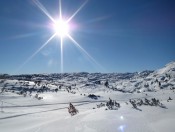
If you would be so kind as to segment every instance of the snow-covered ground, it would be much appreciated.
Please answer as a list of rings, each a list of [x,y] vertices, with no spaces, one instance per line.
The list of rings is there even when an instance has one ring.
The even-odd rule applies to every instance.
[[[175,120],[175,62],[171,62],[161,69],[154,71],[146,71],[138,73],[126,73],[122,74],[114,73],[107,74],[95,73],[75,73],[55,74],[6,76],[1,75],[0,84],[0,132],[76,132],[174,132],[175,128],[174,124]],[[97,105],[104,104],[109,100],[110,97],[121,105],[115,110],[109,110],[106,105],[97,109]],[[80,112],[73,116],[68,113],[68,108],[70,101],[78,111]],[[146,104],[145,106],[145,98],[151,101],[154,98],[160,101],[159,105],[153,106]],[[129,102],[133,101],[138,102],[139,100],[143,100],[143,105],[139,106],[136,102],[137,108]],[[96,99],[88,97],[90,94],[95,96]],[[105,86],[107,81],[109,85]],[[35,97],[37,93],[38,97]],[[41,99],[37,98],[41,97]]]

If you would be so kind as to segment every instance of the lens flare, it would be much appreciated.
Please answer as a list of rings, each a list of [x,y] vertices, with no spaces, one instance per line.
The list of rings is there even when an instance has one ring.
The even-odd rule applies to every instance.
[[[120,125],[118,128],[118,129],[120,132],[124,132],[126,127],[126,125]]]
[[[33,1],[38,8],[51,20],[54,22],[55,22],[55,21],[51,15],[49,13],[45,7],[37,0],[33,0]]]
[[[74,14],[73,12],[73,15],[66,21],[68,22],[72,20],[83,7],[87,4],[88,0],[86,0],[77,10]]]
[[[64,69],[62,68],[64,67],[63,60],[63,38],[61,36],[60,40],[60,44],[61,52],[61,72],[62,74]]]
[[[39,52],[54,38],[57,36],[59,36],[60,40],[60,56],[61,56],[60,60],[61,60],[60,64],[61,69],[61,73],[63,73],[64,64],[62,63],[64,62],[63,55],[63,38],[66,37],[70,39],[73,43],[74,45],[80,49],[80,51],[84,53],[90,61],[94,63],[99,67],[104,70],[104,68],[89,54],[86,50],[82,48],[78,42],[76,42],[74,38],[69,34],[70,32],[71,27],[69,26],[71,25],[70,22],[80,11],[83,7],[87,4],[88,0],[85,1],[70,17],[66,20],[63,19],[62,12],[62,4],[61,0],[59,0],[59,14],[57,18],[60,18],[58,19],[54,19],[47,10],[39,1],[40,0],[33,0],[34,4],[52,21],[52,30],[54,30],[54,34],[37,50],[19,67],[17,71],[19,70],[27,63]]]
[[[95,63],[96,65],[102,69],[104,68],[90,55],[85,49],[81,47],[79,43],[77,42],[68,34],[67,37],[68,35],[69,39],[74,43],[72,44],[76,44],[74,45],[79,48],[81,52],[85,54],[91,62]]]
[[[120,119],[123,120],[125,118],[122,116],[120,116]]]
[[[56,35],[57,34],[53,34],[41,47],[37,50],[24,62],[16,71],[17,72],[26,64],[37,54],[51,41]]]

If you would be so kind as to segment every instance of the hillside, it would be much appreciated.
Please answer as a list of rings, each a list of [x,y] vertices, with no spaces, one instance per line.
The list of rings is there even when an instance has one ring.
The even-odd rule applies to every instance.
[[[11,132],[15,131],[20,132],[59,132],[57,131],[65,132],[69,131],[76,132],[141,132],[174,132],[175,110],[175,62],[171,62],[162,68],[154,71],[147,71],[131,73],[88,73],[84,72],[78,73],[50,74],[15,75],[0,75],[0,99],[1,103],[0,108],[0,129],[3,132]],[[69,103],[71,102],[79,112],[72,116],[68,111]]]

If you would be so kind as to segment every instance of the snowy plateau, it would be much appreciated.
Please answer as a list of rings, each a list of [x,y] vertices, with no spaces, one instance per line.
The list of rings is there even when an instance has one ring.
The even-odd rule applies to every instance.
[[[175,126],[174,124],[175,120],[175,62],[171,62],[162,68],[154,71],[147,71],[131,73],[88,73],[84,72],[78,73],[48,74],[14,75],[0,74],[0,132],[175,132]],[[67,110],[71,102],[78,111],[72,115]]]

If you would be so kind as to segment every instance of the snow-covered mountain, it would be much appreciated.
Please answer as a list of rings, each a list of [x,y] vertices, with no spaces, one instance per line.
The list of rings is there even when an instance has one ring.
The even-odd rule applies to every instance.
[[[5,132],[11,132],[15,131],[22,132],[59,132],[57,131],[65,132],[69,131],[74,132],[147,132],[162,132],[166,131],[170,132],[174,132],[175,110],[175,62],[171,62],[162,68],[154,71],[147,71],[131,73],[89,73],[85,72],[77,73],[51,74],[14,75],[10,75],[4,74],[0,75],[0,131]],[[79,113],[73,116],[69,114],[67,109],[70,102],[78,109]]]

